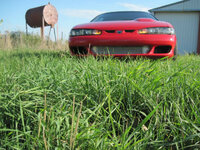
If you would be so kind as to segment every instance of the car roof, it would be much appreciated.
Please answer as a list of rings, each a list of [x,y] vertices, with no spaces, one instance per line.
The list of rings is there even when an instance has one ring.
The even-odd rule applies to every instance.
[[[132,13],[130,12],[141,13],[139,12],[144,13],[149,13],[151,12],[139,11],[115,11],[111,12],[101,13],[103,14],[116,13]]]
[[[152,14],[152,13],[144,11],[115,11],[111,12],[106,12],[98,15],[90,21],[90,22],[94,22],[92,21],[96,19],[95,18],[96,18],[103,15],[115,13],[146,13],[153,16],[157,21],[158,19],[153,15]]]

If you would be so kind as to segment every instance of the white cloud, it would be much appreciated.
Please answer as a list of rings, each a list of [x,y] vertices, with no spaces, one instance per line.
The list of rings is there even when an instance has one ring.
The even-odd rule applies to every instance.
[[[135,11],[146,11],[147,12],[150,8],[145,7],[140,5],[138,5],[127,3],[118,3],[119,5],[127,8],[130,10]]]
[[[61,9],[60,14],[71,17],[80,18],[87,19],[91,19],[100,14],[103,13],[103,12],[95,10],[90,10],[84,9],[86,10],[82,9],[84,10],[76,9],[65,9],[63,10],[62,11]]]

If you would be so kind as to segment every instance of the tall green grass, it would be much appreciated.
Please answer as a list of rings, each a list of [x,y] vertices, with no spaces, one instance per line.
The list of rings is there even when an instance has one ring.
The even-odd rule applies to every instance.
[[[111,59],[97,59],[90,57],[80,59],[70,56],[66,51],[26,51],[16,50],[14,51],[0,51],[0,149],[106,149],[110,150],[117,149],[121,150],[162,149],[200,149],[200,61],[199,56],[180,56],[176,61],[168,60],[129,59],[125,60]]]

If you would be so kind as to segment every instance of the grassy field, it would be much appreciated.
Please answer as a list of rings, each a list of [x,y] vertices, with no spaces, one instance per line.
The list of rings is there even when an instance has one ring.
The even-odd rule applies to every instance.
[[[110,150],[116,149],[119,150],[156,150],[160,149],[164,150],[187,149],[200,149],[200,56],[180,56],[176,61],[168,60],[129,59],[125,60],[121,60],[109,58],[104,60],[91,57],[80,59],[70,56],[68,52],[62,51],[49,51],[45,50],[41,51],[31,50],[16,50],[12,51],[0,51],[0,149],[74,149],[87,150],[85,149]]]

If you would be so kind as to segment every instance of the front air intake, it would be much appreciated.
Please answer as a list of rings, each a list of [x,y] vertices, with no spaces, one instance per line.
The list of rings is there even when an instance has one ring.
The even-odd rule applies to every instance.
[[[155,47],[154,53],[158,54],[157,53],[159,54],[164,53],[169,53],[170,52],[172,47],[170,46],[159,46]]]
[[[87,55],[88,54],[88,50],[84,47],[70,47],[71,52],[75,55]]]
[[[91,50],[92,50],[92,52],[98,55],[110,55],[125,54],[145,54],[149,52],[150,51],[150,47],[148,46],[134,46],[130,47],[116,46],[93,46]]]

